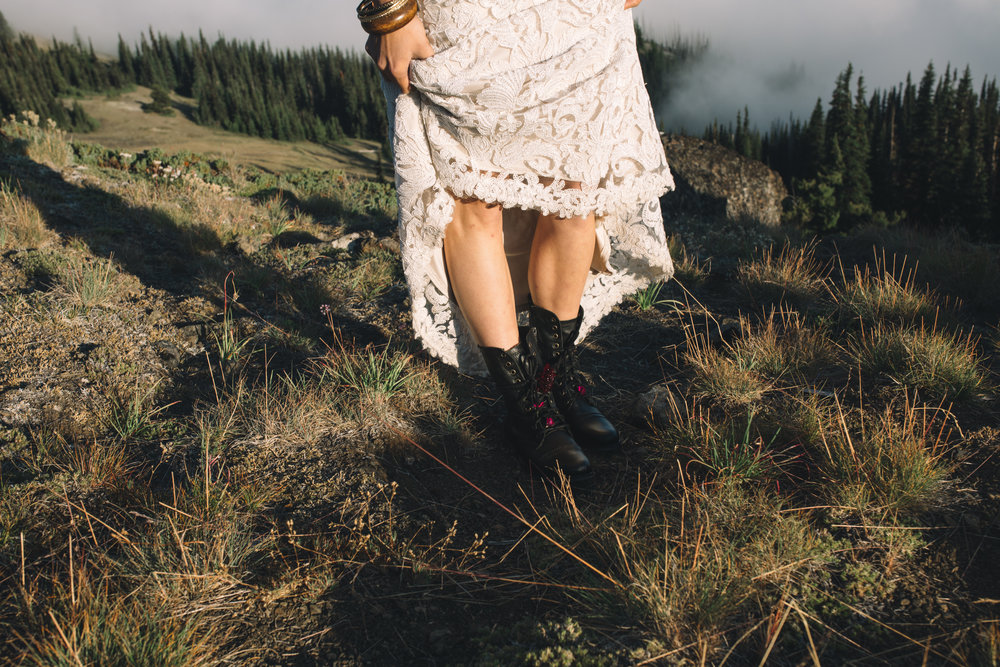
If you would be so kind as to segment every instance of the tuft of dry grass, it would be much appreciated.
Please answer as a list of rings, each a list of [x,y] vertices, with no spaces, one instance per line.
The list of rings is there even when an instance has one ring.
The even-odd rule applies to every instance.
[[[36,248],[44,246],[56,236],[46,227],[43,216],[37,206],[22,194],[18,186],[0,178],[0,248],[14,247],[19,248]]]
[[[772,309],[762,322],[755,323],[746,315],[740,314],[741,336],[731,345],[730,354],[739,366],[754,370],[769,378],[776,379],[789,377],[802,380],[805,375],[815,372],[835,358],[835,346],[822,330],[806,326],[798,313],[785,308],[776,310]]]
[[[694,478],[721,485],[765,482],[780,476],[786,463],[790,460],[786,452],[780,451],[776,435],[765,426],[763,430],[752,412],[743,419],[719,421],[712,411],[692,400],[679,405],[675,402],[662,425],[655,430],[663,454],[683,460],[685,473]]]
[[[766,301],[790,301],[794,303],[808,303],[818,300],[827,290],[827,276],[830,270],[823,266],[815,256],[816,244],[811,242],[798,247],[786,243],[776,255],[773,245],[766,248],[757,259],[740,261],[737,271],[737,279],[753,295]]]
[[[823,477],[822,489],[834,506],[853,509],[864,514],[894,514],[911,512],[932,502],[942,492],[949,468],[943,458],[950,445],[951,417],[947,410],[921,407],[907,397],[901,405],[889,405],[872,417],[861,410],[846,409],[838,402],[820,419],[819,440],[812,443],[814,458]]]
[[[31,633],[22,638],[26,648],[21,664],[38,665],[77,665],[144,664],[182,667],[217,664],[219,647],[226,642],[227,630],[200,614],[175,615],[167,604],[157,603],[117,590],[114,578],[101,572],[101,567],[70,562],[72,573],[67,577],[73,584],[61,583],[53,590],[54,605],[29,604],[39,614]]]
[[[917,288],[915,281],[915,270],[906,267],[905,257],[896,267],[896,258],[892,257],[892,265],[888,264],[885,257],[876,258],[874,271],[870,266],[855,267],[852,278],[843,277],[842,283],[834,294],[839,312],[870,325],[881,322],[904,324],[936,321],[940,311],[940,300],[932,290]]]
[[[113,302],[119,290],[119,273],[111,259],[90,258],[83,255],[70,255],[61,269],[59,291],[71,305],[86,313],[95,308],[107,306]]]
[[[985,666],[992,667],[997,667],[1000,663],[1000,621],[994,620],[982,622],[977,629],[978,649],[976,657],[976,662]]]
[[[9,139],[22,144],[25,154],[32,160],[59,170],[73,162],[73,152],[68,140],[66,132],[58,127],[55,121],[51,119],[42,120],[38,113],[28,110],[16,115],[11,115],[0,121],[0,133]]]
[[[674,278],[687,288],[692,289],[702,286],[710,275],[711,270],[710,261],[700,262],[696,256],[688,252],[687,248],[678,236],[670,235],[667,239],[668,248],[674,265],[675,273]]]
[[[770,491],[731,485],[718,485],[703,489],[682,484],[677,497],[666,502],[651,490],[638,490],[613,517],[596,523],[579,516],[573,521],[583,529],[577,543],[580,551],[594,554],[594,561],[610,563],[609,575],[621,585],[596,595],[591,609],[606,609],[610,622],[621,623],[618,607],[655,637],[660,654],[718,659],[737,636],[729,634],[738,618],[747,612],[767,618],[781,589],[831,560],[834,544],[823,532],[817,532],[801,514],[783,512],[783,501]]]
[[[711,344],[705,335],[694,333],[690,329],[687,333],[686,347],[683,357],[684,362],[693,372],[691,383],[695,394],[700,396],[717,400],[725,404],[740,405],[747,405],[759,400],[770,388],[769,383],[752,367],[746,364],[744,359],[735,359]]]
[[[280,191],[275,193],[263,202],[264,214],[264,223],[265,231],[273,237],[278,236],[289,229],[292,224],[292,215],[289,211],[283,194]]]
[[[956,231],[935,232],[906,226],[874,227],[860,229],[853,236],[859,240],[864,240],[877,247],[884,248],[893,253],[904,254],[919,261],[918,278],[925,282],[937,285],[945,292],[960,298],[966,303],[984,310],[995,310],[997,301],[995,295],[996,286],[1000,281],[1000,250],[997,246],[973,242]]]
[[[346,258],[336,264],[326,280],[326,284],[331,292],[341,292],[345,289],[360,301],[370,301],[386,293],[392,285],[402,279],[402,266],[399,258],[391,252],[376,246],[370,246],[364,248],[356,257]]]
[[[970,334],[964,337],[959,333],[945,333],[930,327],[909,328],[898,326],[886,326],[881,324],[867,330],[863,330],[849,341],[849,349],[855,361],[863,371],[875,374],[884,374],[901,385],[923,391],[932,396],[956,400],[976,395],[986,384],[976,340]]]

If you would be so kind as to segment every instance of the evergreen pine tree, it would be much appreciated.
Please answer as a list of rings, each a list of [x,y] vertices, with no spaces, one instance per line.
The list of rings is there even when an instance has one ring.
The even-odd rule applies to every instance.
[[[815,178],[825,163],[826,155],[826,127],[824,110],[821,99],[818,99],[803,135],[803,151],[802,162],[804,166],[804,174],[807,179]]]
[[[16,34],[4,16],[2,12],[0,12],[0,43],[6,43],[13,42],[16,38]]]

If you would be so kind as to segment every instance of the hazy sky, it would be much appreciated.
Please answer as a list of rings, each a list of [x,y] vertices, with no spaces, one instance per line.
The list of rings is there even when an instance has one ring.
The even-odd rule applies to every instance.
[[[748,104],[752,120],[765,127],[774,118],[808,114],[818,96],[827,102],[836,75],[850,62],[865,75],[869,88],[894,86],[911,70],[917,78],[931,59],[942,72],[947,62],[962,67],[970,63],[976,81],[1000,74],[1000,0],[839,0],[835,2],[811,0],[703,0],[683,3],[672,0],[646,0],[635,12],[636,19],[651,35],[665,37],[675,33],[708,36],[714,56],[675,97],[676,105],[661,111],[670,125],[701,131],[705,119],[733,120],[737,110]],[[200,27],[210,39],[221,32],[227,37],[267,40],[277,48],[322,44],[360,49],[365,37],[354,17],[355,0],[168,0],[163,3],[129,0],[4,0],[0,10],[17,30],[70,40],[75,27],[85,39],[90,37],[99,49],[111,51],[120,32],[129,42],[137,40],[140,32],[151,24],[157,32],[196,34]]]

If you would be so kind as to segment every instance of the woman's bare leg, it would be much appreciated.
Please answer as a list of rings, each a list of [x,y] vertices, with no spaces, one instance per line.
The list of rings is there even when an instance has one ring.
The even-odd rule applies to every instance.
[[[532,245],[528,274],[529,286],[534,304],[557,315],[560,320],[570,320],[576,318],[590,268],[596,241],[596,222],[593,214],[583,217],[563,219],[540,213]]]
[[[562,219],[540,215],[533,242],[529,270],[529,282],[534,304],[530,312],[530,320],[536,331],[541,362],[555,369],[553,393],[558,409],[567,422],[574,439],[579,445],[612,452],[621,445],[618,431],[589,400],[586,380],[579,370],[575,345],[581,326],[580,304],[593,256],[596,239],[596,219],[593,214],[584,217]]]
[[[496,347],[506,351],[519,342],[512,283],[503,245],[502,210],[498,205],[489,205],[477,200],[456,200],[452,222],[447,226],[444,240],[445,258],[451,286],[457,301],[477,343],[485,347]]]

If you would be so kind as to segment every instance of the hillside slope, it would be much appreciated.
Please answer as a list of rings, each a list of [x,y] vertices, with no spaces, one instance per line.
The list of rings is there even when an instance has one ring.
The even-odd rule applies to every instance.
[[[247,136],[198,125],[187,117],[194,105],[194,100],[172,95],[176,112],[169,116],[143,112],[143,105],[151,102],[150,89],[139,86],[133,90],[110,97],[94,96],[79,100],[87,113],[100,123],[96,131],[78,135],[77,139],[130,152],[156,147],[172,153],[184,151],[222,157],[238,164],[257,167],[274,173],[307,169],[340,169],[367,177],[374,177],[379,171],[378,152],[381,148],[377,142],[351,139],[341,143],[324,145],[307,142],[284,142]],[[385,164],[383,172],[390,168]]]
[[[678,279],[635,295],[612,312],[581,346],[597,402],[621,428],[625,445],[620,455],[595,457],[597,483],[576,491],[538,478],[500,441],[501,406],[491,387],[430,360],[413,339],[395,232],[392,187],[337,172],[260,173],[196,157],[122,160],[98,147],[71,147],[63,134],[28,122],[0,126],[0,655],[13,664],[246,664],[817,664],[997,664],[1000,648],[996,563],[1000,561],[1000,310],[991,295],[1000,276],[1000,249],[901,230],[863,229],[848,237],[817,239],[720,215],[667,220]]]

